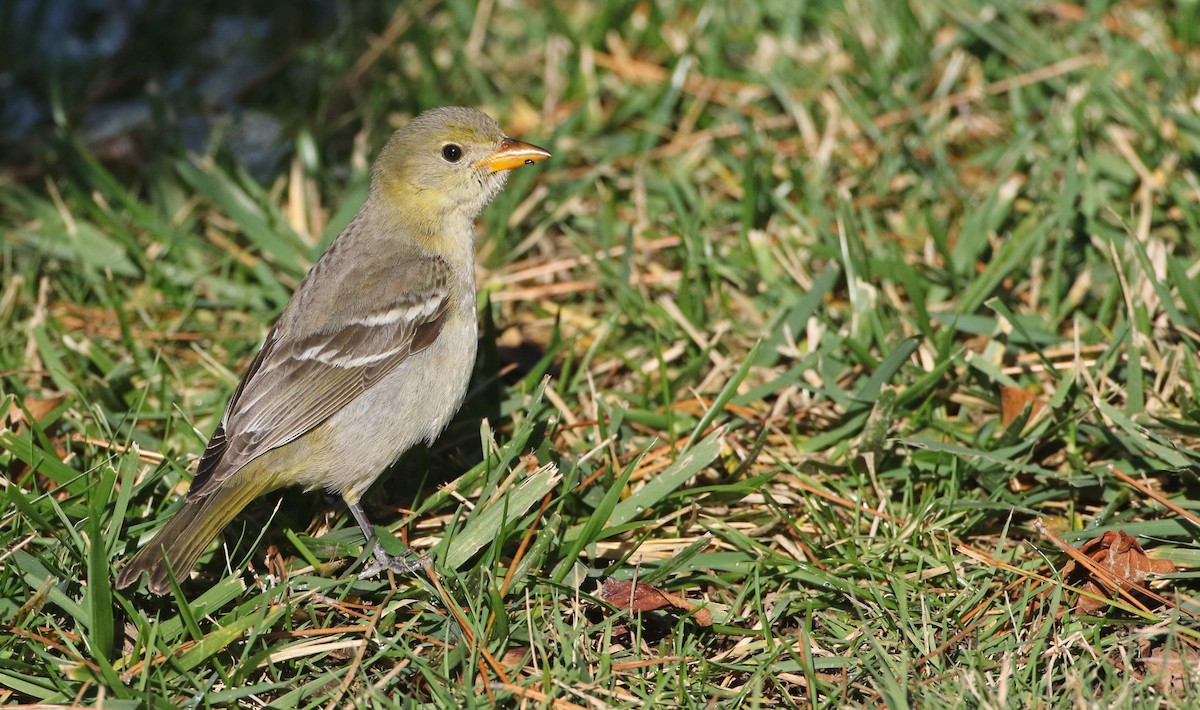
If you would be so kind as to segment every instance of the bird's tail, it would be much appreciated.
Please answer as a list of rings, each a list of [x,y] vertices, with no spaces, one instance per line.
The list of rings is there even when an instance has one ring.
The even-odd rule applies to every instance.
[[[124,588],[136,582],[144,571],[149,574],[148,590],[155,594],[163,594],[171,588],[166,560],[170,560],[170,566],[178,580],[185,579],[203,551],[224,527],[252,500],[274,488],[267,476],[236,475],[225,481],[210,493],[196,500],[187,502],[152,540],[132,557],[120,570],[115,581],[116,588]],[[250,472],[244,470],[238,474]]]

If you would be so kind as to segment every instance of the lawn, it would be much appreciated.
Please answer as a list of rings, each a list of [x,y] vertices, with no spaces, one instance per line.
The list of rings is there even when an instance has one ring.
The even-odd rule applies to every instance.
[[[1199,484],[1200,444],[1200,2],[914,0],[684,2],[667,0],[298,3],[291,11],[257,15],[246,2],[75,4],[16,1],[0,11],[0,414],[0,704],[134,707],[622,707],[805,706],[972,707],[1182,706],[1200,703]],[[467,404],[434,446],[408,454],[363,499],[373,521],[431,560],[425,572],[361,581],[356,573],[371,555],[354,520],[335,497],[289,489],[253,504],[166,597],[111,587],[114,566],[158,531],[178,506],[226,401],[294,287],[364,200],[372,156],[416,112],[439,105],[477,106],[554,158],[517,172],[479,222],[480,354]]]

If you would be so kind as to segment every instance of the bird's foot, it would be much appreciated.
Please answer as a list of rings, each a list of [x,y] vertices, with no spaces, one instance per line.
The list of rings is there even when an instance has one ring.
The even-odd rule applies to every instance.
[[[411,551],[401,556],[392,556],[384,552],[377,543],[374,552],[375,559],[362,570],[359,575],[360,579],[372,578],[387,570],[402,575],[411,574],[424,568],[429,562],[429,558]]]

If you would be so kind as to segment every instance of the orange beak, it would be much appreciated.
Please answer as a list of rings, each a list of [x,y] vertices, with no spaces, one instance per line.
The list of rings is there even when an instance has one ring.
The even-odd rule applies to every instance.
[[[475,163],[475,167],[485,168],[490,172],[497,172],[535,163],[550,157],[550,153],[542,148],[509,138],[504,138],[500,148],[481,160]]]

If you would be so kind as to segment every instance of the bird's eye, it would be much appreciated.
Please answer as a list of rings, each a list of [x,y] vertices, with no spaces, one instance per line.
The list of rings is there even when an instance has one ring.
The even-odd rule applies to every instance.
[[[463,154],[462,148],[456,144],[447,144],[442,147],[442,155],[445,160],[452,163],[456,163],[462,158]]]

